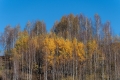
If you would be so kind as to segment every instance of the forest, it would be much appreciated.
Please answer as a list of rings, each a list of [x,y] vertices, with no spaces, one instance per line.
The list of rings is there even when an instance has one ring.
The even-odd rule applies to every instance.
[[[25,26],[24,30],[21,30],[20,25],[13,27],[9,25],[5,27],[4,32],[0,33],[0,47],[1,45],[4,53],[2,57],[1,55],[0,62],[0,80],[120,80],[120,37],[116,35],[113,33],[111,25],[109,21],[107,21],[103,23],[99,15],[95,14],[93,18],[89,18],[82,14],[76,15],[70,14],[68,15],[64,15],[60,20],[55,22],[50,31],[46,31],[46,25],[44,21],[36,20],[38,21],[32,22],[28,21]]]

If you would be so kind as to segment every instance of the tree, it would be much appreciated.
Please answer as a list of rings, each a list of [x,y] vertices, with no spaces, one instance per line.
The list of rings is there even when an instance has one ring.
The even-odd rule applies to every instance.
[[[46,26],[44,22],[42,21],[36,21],[36,23],[34,24],[32,32],[36,34],[37,35],[41,34],[45,34],[46,32]]]

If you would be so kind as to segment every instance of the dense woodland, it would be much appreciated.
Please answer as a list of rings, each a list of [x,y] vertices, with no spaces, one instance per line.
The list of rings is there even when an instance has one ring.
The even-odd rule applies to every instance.
[[[82,14],[76,15],[70,14],[62,17],[60,21],[56,21],[53,26],[49,32],[47,32],[45,23],[43,21],[29,22],[25,26],[24,30],[20,30],[20,25],[15,26],[17,27],[6,26],[3,33],[0,34],[0,43],[4,52],[4,58],[5,56],[4,62],[1,58],[0,64],[4,66],[0,66],[0,80],[120,80],[120,40],[119,36],[114,36],[112,32],[111,26],[109,21],[103,23],[99,15],[95,14],[93,19],[87,17]]]

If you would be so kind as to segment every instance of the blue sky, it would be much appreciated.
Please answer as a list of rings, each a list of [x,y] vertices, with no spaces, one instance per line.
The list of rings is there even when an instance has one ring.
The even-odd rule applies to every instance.
[[[67,15],[71,13],[75,14],[76,15],[81,13],[90,18],[94,18],[94,14],[97,13],[100,15],[103,23],[110,20],[112,28],[116,34],[120,34],[120,24],[119,26],[120,20],[120,0],[0,0],[0,32],[3,32],[5,26],[10,25],[13,27],[15,27],[19,23],[22,28],[25,27],[26,23],[29,21],[43,20],[46,24],[48,32],[49,31],[53,25],[56,20],[60,20],[60,19],[63,15]]]

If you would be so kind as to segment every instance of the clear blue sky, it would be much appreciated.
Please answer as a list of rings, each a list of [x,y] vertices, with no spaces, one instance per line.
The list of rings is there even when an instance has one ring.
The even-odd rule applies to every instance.
[[[63,15],[67,15],[71,13],[76,14],[74,15],[82,13],[86,16],[90,18],[94,18],[94,14],[97,13],[100,15],[103,23],[108,20],[111,22],[111,25],[115,33],[118,34],[120,33],[120,0],[0,0],[0,32],[3,32],[5,26],[7,25],[11,25],[13,27],[17,25],[19,23],[22,28],[25,27],[26,23],[29,21],[43,20],[46,24],[48,32],[49,31],[53,25],[56,20],[60,20],[60,19]]]

